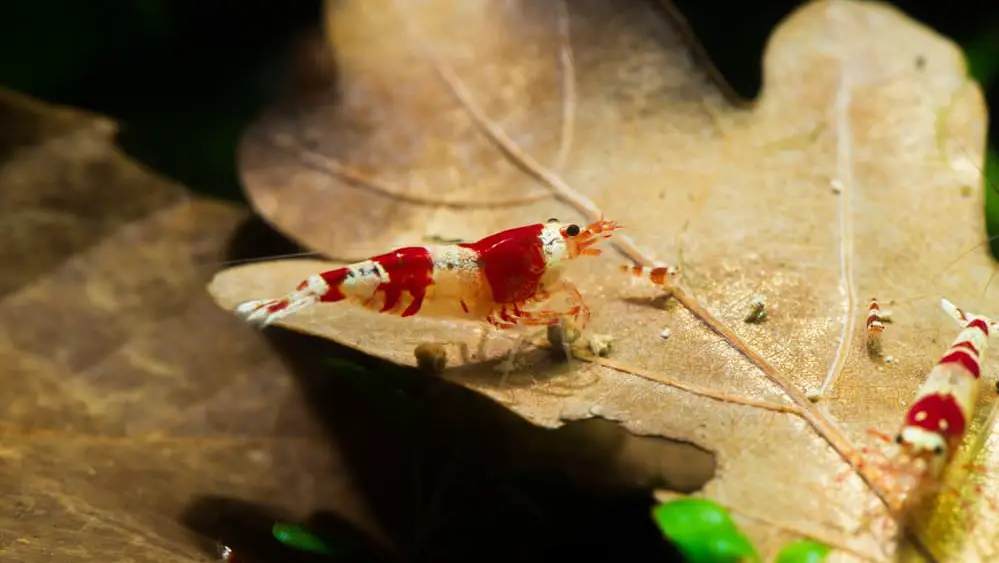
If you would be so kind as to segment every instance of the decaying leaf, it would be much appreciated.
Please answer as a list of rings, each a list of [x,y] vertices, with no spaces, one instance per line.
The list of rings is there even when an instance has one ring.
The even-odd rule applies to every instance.
[[[896,548],[891,527],[863,523],[862,513],[877,506],[877,495],[857,476],[837,482],[866,439],[865,428],[893,432],[917,386],[958,331],[938,306],[941,295],[974,312],[999,314],[982,290],[993,268],[983,240],[982,193],[961,188],[979,184],[985,125],[985,106],[956,46],[885,5],[837,0],[808,4],[776,28],[765,54],[763,94],[750,110],[731,106],[693,60],[677,29],[646,1],[476,2],[437,0],[417,7],[387,0],[330,4],[328,32],[338,67],[338,87],[328,97],[275,109],[247,134],[241,161],[252,204],[270,223],[307,246],[345,262],[425,240],[474,240],[492,232],[545,219],[595,220],[600,213],[627,226],[614,251],[580,264],[570,272],[594,311],[590,332],[614,335],[613,354],[565,366],[542,359],[501,388],[492,362],[448,366],[443,376],[496,399],[538,425],[556,427],[567,421],[598,416],[619,422],[633,433],[688,440],[716,452],[720,466],[702,493],[734,509],[767,559],[792,537],[807,536],[830,543],[845,558],[883,559]],[[426,342],[475,341],[467,325],[415,318],[401,319],[337,306],[319,306],[281,321],[285,327],[327,337],[392,361],[414,365],[414,348]],[[221,306],[284,294],[307,275],[332,267],[329,262],[296,259],[236,267],[219,274],[209,288]],[[921,540],[939,557],[967,561],[993,558],[997,516],[981,503],[961,513],[978,531],[965,537],[959,515],[940,509]],[[683,260],[684,281],[672,300],[630,282],[618,272],[623,256],[640,262]],[[878,367],[864,352],[864,304],[871,296],[899,301],[882,345],[898,362]],[[744,323],[752,299],[766,299],[766,322]],[[493,361],[509,347],[510,339],[496,334],[489,345]],[[804,393],[824,387],[826,396],[813,405]],[[999,499],[999,489],[987,484],[985,493]]]
[[[203,289],[247,213],[230,205],[200,199],[133,162],[114,147],[117,124],[101,117],[48,106],[5,92],[0,97],[0,156],[4,232],[0,264],[4,297],[0,304],[0,362],[4,366],[0,393],[0,484],[7,508],[0,515],[0,559],[30,563],[38,561],[208,561],[210,555],[183,525],[185,518],[212,518],[210,514],[189,513],[200,498],[224,498],[262,504],[297,518],[322,508],[315,499],[335,499],[337,509],[363,526],[372,527],[347,472],[303,406],[293,376],[260,336],[217,308]]]

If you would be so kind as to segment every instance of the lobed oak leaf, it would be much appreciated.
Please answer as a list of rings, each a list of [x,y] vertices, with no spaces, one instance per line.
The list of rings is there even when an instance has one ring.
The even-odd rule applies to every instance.
[[[46,105],[6,91],[0,93],[0,180],[3,211],[0,251],[0,363],[3,367],[0,389],[0,481],[6,508],[0,516],[0,559],[28,563],[38,561],[205,561],[206,553],[187,528],[217,515],[212,499],[230,498],[299,516],[314,510],[337,508],[361,526],[376,528],[359,499],[350,474],[307,413],[285,365],[252,330],[217,308],[203,289],[248,214],[235,206],[197,197],[130,160],[114,146],[119,125],[104,117]]]
[[[775,29],[764,56],[763,94],[749,108],[728,101],[661,10],[647,2],[475,2],[438,0],[416,6],[386,0],[328,4],[328,37],[337,68],[338,85],[325,95],[278,106],[246,133],[240,167],[255,210],[280,231],[337,261],[281,260],[232,268],[218,274],[209,288],[220,306],[283,295],[308,275],[397,247],[440,239],[475,240],[498,230],[548,219],[591,221],[602,215],[628,226],[613,240],[621,255],[638,262],[682,263],[683,280],[670,300],[630,283],[617,269],[622,256],[611,252],[574,265],[572,275],[594,312],[589,331],[615,337],[612,355],[564,365],[545,356],[503,386],[492,367],[510,341],[494,335],[488,361],[447,368],[443,377],[496,399],[535,424],[550,427],[595,416],[616,421],[633,433],[689,441],[717,453],[718,470],[701,493],[733,509],[767,561],[792,537],[808,536],[833,545],[844,559],[884,559],[897,548],[892,530],[865,524],[861,514],[878,500],[872,477],[836,481],[856,461],[870,427],[892,433],[914,391],[958,331],[938,306],[941,296],[979,314],[999,314],[982,292],[993,268],[984,239],[979,167],[985,135],[986,108],[956,46],[892,8],[876,3],[829,0],[806,4]],[[379,315],[345,306],[323,305],[278,321],[283,327],[331,339],[401,364],[415,365],[414,347],[427,342],[475,342],[466,323]],[[984,532],[965,536],[956,512],[939,511],[916,543],[949,561],[993,558],[996,517],[983,503],[964,513]],[[883,346],[898,362],[880,366],[864,353],[866,301],[872,297],[899,302]],[[765,322],[743,322],[757,294],[768,302]],[[986,396],[973,432],[984,437],[982,420],[993,402]],[[805,390],[824,389],[820,402],[809,402]],[[999,495],[994,484],[986,484],[985,495]],[[987,448],[987,465],[999,455]]]

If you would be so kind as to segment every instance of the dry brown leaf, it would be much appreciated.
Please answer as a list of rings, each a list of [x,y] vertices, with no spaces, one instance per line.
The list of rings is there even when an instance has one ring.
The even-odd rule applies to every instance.
[[[206,561],[210,556],[181,521],[212,516],[193,512],[200,499],[227,498],[289,511],[286,517],[305,517],[322,498],[363,526],[372,527],[346,470],[306,411],[286,367],[259,335],[217,307],[203,289],[247,213],[233,206],[197,198],[136,164],[115,148],[116,123],[101,117],[48,106],[8,93],[1,93],[0,110],[5,124],[0,135],[0,183],[4,200],[0,330],[0,363],[4,366],[0,396],[0,483],[7,508],[0,517],[0,559],[30,563],[37,561]]]
[[[472,240],[505,228],[547,219],[594,220],[600,212],[627,225],[627,235],[615,239],[622,254],[639,261],[683,262],[683,288],[663,307],[655,289],[633,285],[615,269],[622,257],[612,252],[574,266],[572,274],[595,313],[589,330],[616,338],[611,358],[562,367],[543,360],[501,389],[491,363],[454,367],[444,376],[502,402],[537,425],[556,427],[569,420],[598,417],[617,421],[634,433],[688,440],[718,453],[719,471],[702,493],[734,509],[767,560],[789,538],[803,534],[835,545],[845,559],[882,559],[895,548],[889,529],[861,525],[861,513],[877,499],[857,476],[837,484],[870,427],[893,432],[918,384],[958,331],[938,306],[941,295],[976,313],[999,314],[981,292],[993,268],[984,246],[951,263],[983,239],[982,205],[979,172],[985,132],[985,106],[956,46],[886,5],[844,1],[815,2],[802,8],[775,30],[765,55],[764,93],[752,109],[737,109],[726,102],[661,12],[646,2],[476,2],[440,0],[416,8],[387,0],[329,4],[328,31],[337,64],[339,87],[324,97],[275,109],[248,133],[241,157],[245,181],[255,208],[273,225],[313,249],[346,262],[428,239]],[[382,316],[346,307],[322,306],[294,315],[279,323],[298,331],[321,335],[402,364],[415,364],[414,347],[424,342],[475,341],[466,324]],[[283,294],[307,275],[332,267],[327,261],[297,260],[239,266],[219,274],[209,288],[222,306]],[[964,562],[995,557],[996,516],[981,503],[969,514],[979,532],[963,539],[958,515],[942,510],[923,537],[936,556]],[[898,361],[879,369],[863,352],[866,299],[899,300],[884,346]],[[765,323],[743,321],[756,293],[769,301]],[[811,405],[803,394],[830,377],[834,383],[823,401]],[[505,351],[510,340],[496,336],[490,348],[495,358]],[[999,500],[999,489],[987,483],[985,493]],[[659,336],[664,325],[673,329],[668,341]]]

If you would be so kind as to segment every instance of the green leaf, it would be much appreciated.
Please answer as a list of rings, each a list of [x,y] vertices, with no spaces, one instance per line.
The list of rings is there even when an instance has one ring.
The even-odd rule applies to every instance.
[[[999,25],[990,24],[974,39],[970,41],[964,46],[964,50],[970,73],[986,90],[999,75]]]
[[[666,538],[670,540],[690,563],[753,561],[759,561],[759,557],[755,549],[746,537],[737,527],[725,508],[709,500],[704,499],[686,498],[662,504],[653,509],[652,516]]]
[[[993,148],[987,150],[984,174],[986,181],[986,192],[985,196],[986,206],[986,226],[988,235],[990,239],[990,249],[994,257],[999,258],[999,222],[999,190],[999,155]]]
[[[294,524],[278,522],[272,526],[272,533],[275,539],[287,546],[296,550],[325,555],[337,555],[341,550],[335,550],[313,533],[302,527]]]
[[[831,550],[830,546],[808,539],[803,539],[788,544],[781,550],[774,563],[819,563],[825,560]]]

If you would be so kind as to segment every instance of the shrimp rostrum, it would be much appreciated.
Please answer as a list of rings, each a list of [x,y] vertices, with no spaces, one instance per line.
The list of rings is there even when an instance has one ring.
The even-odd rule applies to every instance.
[[[600,220],[586,227],[551,219],[547,222],[509,229],[486,237],[476,242],[447,245],[405,247],[359,262],[310,276],[287,295],[278,298],[243,302],[235,310],[248,321],[265,325],[318,303],[351,302],[373,311],[407,317],[415,315],[487,322],[499,328],[554,326],[564,317],[570,317],[581,329],[588,321],[590,312],[576,286],[563,276],[566,263],[581,257],[601,254],[596,243],[611,236],[619,226],[614,222]],[[555,297],[562,297],[565,304],[560,307],[551,306]]]

